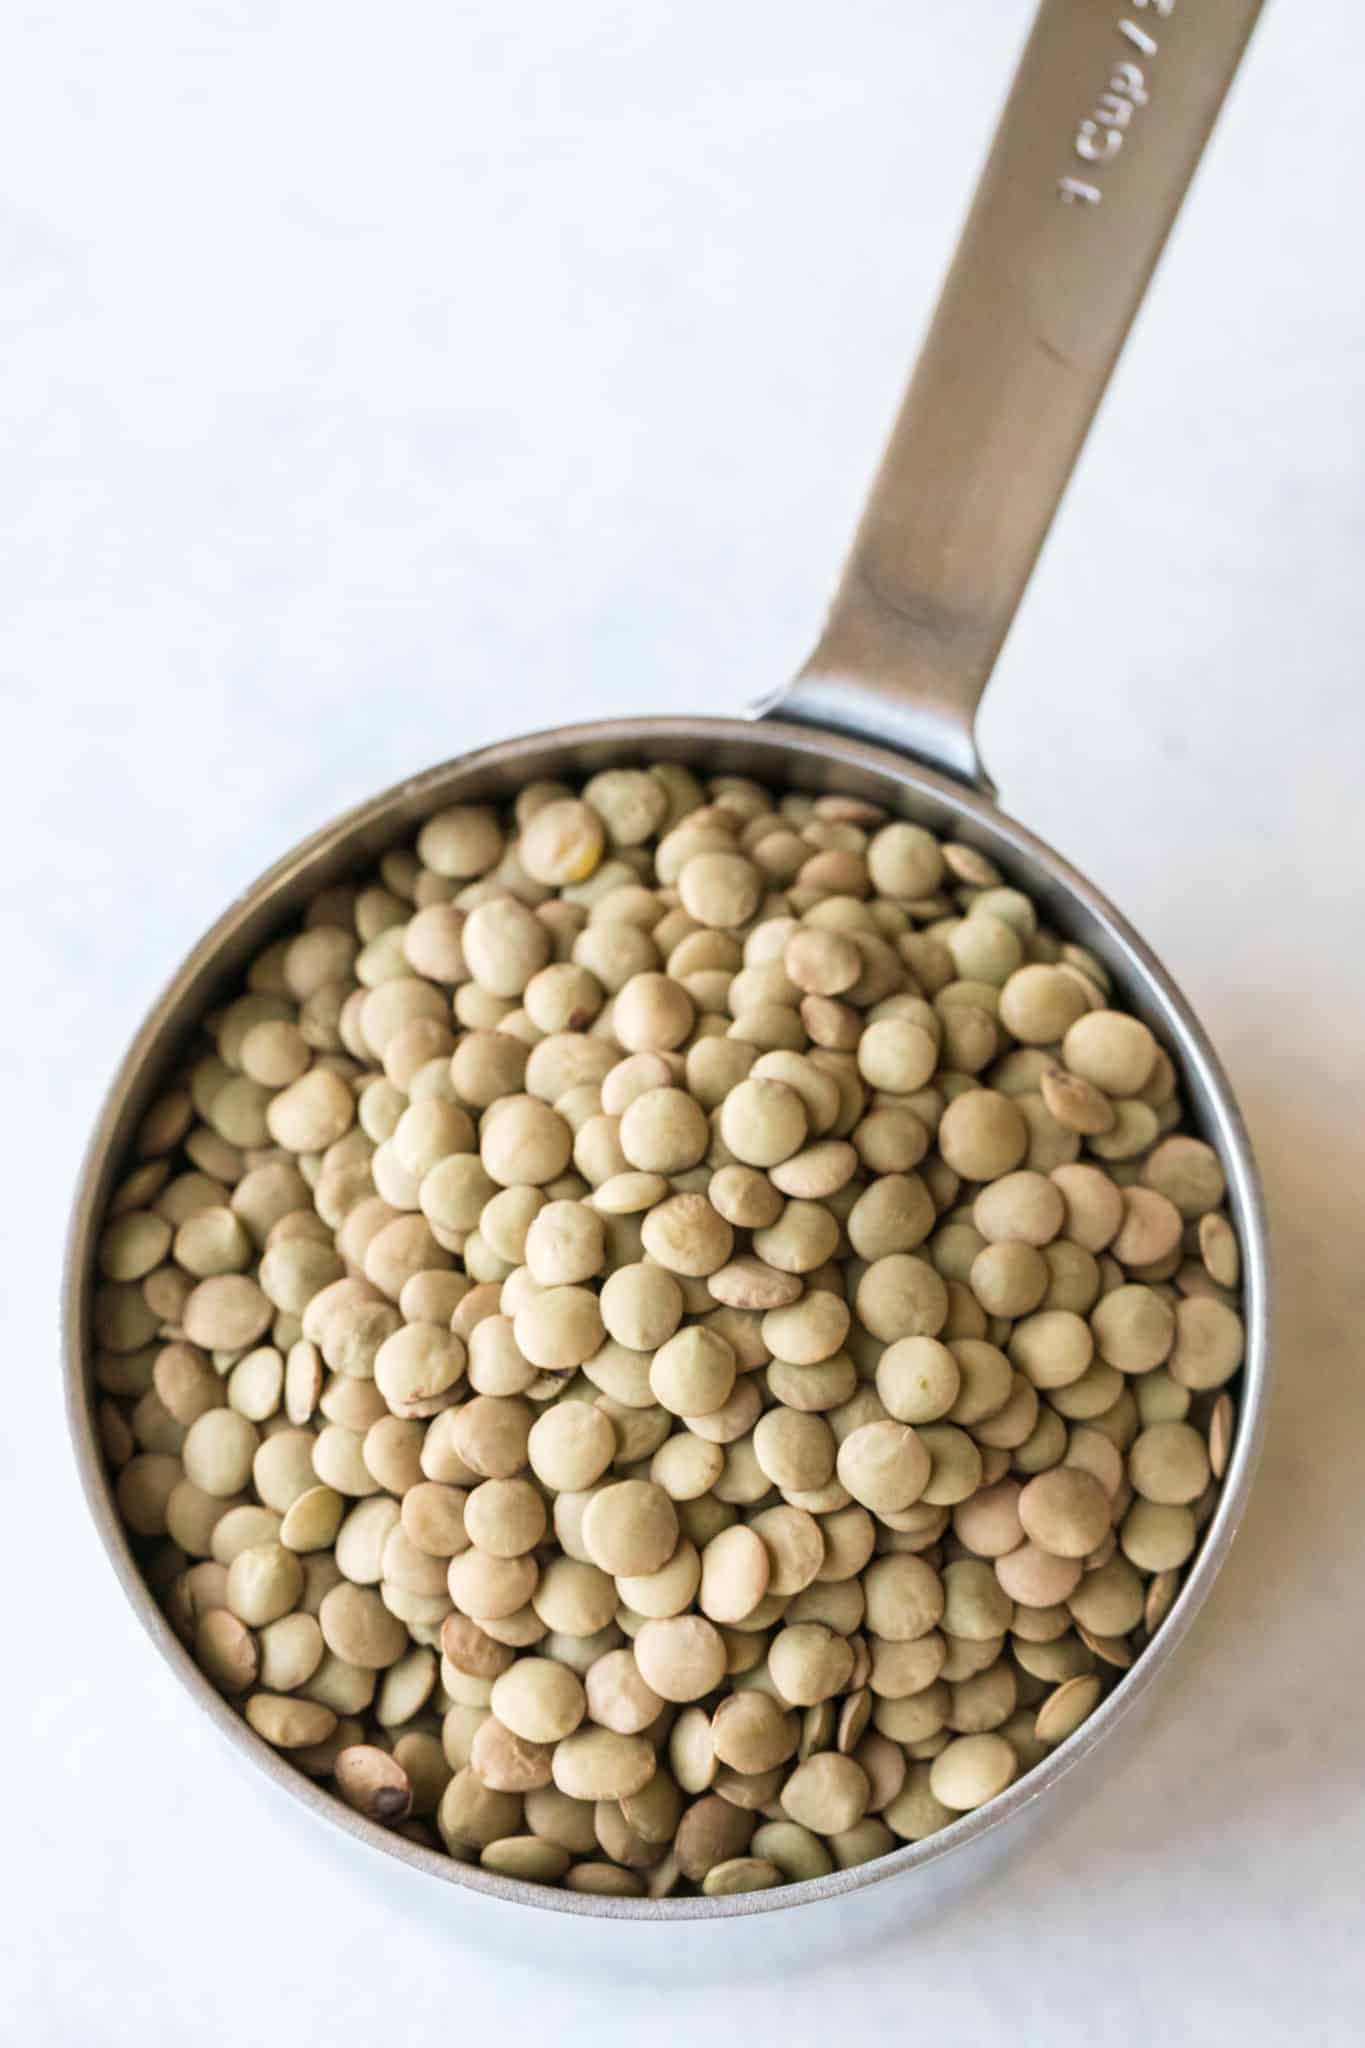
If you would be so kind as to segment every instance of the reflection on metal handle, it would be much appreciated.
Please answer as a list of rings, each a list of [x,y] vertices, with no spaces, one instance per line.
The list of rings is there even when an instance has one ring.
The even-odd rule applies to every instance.
[[[1259,11],[1260,0],[1043,0],[933,321],[873,488],[821,640],[800,675],[765,710],[903,746],[943,770],[986,787],[972,728],[976,709],[1097,406]]]

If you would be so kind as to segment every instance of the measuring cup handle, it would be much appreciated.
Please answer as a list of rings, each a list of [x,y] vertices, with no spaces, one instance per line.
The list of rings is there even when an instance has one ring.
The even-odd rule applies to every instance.
[[[904,746],[929,764],[989,790],[974,738],[974,714],[1113,367],[1259,12],[1260,0],[1042,0],[954,259],[818,645],[797,678],[757,709]]]

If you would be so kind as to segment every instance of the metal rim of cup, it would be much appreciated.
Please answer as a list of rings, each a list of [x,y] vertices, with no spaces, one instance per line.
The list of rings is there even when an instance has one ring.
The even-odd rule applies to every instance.
[[[806,726],[702,717],[617,719],[549,730],[481,749],[403,781],[345,814],[295,847],[235,900],[193,949],[148,1014],[112,1081],[83,1161],[67,1242],[61,1306],[67,1416],[86,1500],[116,1576],[156,1649],[218,1729],[250,1762],[316,1815],[426,1875],[514,1904],[607,1919],[663,1921],[744,1917],[824,1900],[932,1865],[1010,1822],[1095,1752],[1152,1685],[1189,1629],[1226,1557],[1244,1510],[1263,1438],[1269,1386],[1269,1263],[1264,1206],[1248,1134],[1224,1072],[1199,1022],[1161,963],[1122,916],[1078,871],[982,795],[888,749]],[[143,1576],[120,1518],[96,1428],[88,1330],[95,1246],[107,1201],[133,1131],[179,1045],[232,976],[320,889],[374,861],[433,811],[451,802],[504,800],[533,776],[583,776],[636,758],[672,760],[803,789],[872,796],[902,815],[981,846],[1045,909],[1059,930],[1091,947],[1114,973],[1128,1004],[1156,1029],[1175,1057],[1195,1124],[1220,1153],[1242,1254],[1246,1356],[1240,1372],[1237,1433],[1218,1502],[1168,1617],[1098,1709],[1055,1751],[995,1799],[926,1839],[819,1878],[731,1897],[629,1898],[577,1893],[499,1875],[417,1844],[359,1815],[259,1737],[193,1663]]]

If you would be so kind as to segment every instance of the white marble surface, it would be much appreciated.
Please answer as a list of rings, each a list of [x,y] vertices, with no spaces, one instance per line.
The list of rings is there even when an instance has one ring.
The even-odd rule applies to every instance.
[[[200,1726],[127,1612],[83,1516],[59,1412],[54,1300],[61,1225],[84,1129],[119,1050],[169,969],[230,893],[302,832],[377,785],[476,742],[562,717],[690,704],[719,711],[790,668],[810,639],[1029,12],[1025,0],[907,8],[882,0],[520,0],[95,5],[11,9],[5,29],[0,655],[4,693],[5,1233],[0,1486],[6,1653],[0,2010],[24,2048],[547,2037],[566,2043],[903,2041],[1121,2048],[1140,2040],[1345,2048],[1362,2035],[1365,1641],[1361,1621],[1363,923],[1362,270],[1348,250],[1365,163],[1357,12],[1343,0],[1272,7],[1014,635],[984,716],[985,750],[1011,807],[1091,871],[1165,953],[1224,1051],[1265,1161],[1280,1281],[1280,1375],[1269,1448],[1243,1540],[1135,1747],[1021,1859],[926,1922],[889,1886],[846,1908],[670,1936],[507,1918],[418,1882],[305,1823]]]

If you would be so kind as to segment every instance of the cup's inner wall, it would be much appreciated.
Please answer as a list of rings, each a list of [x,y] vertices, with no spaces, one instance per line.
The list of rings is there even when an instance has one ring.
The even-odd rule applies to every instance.
[[[520,1904],[613,1918],[656,1920],[745,1916],[832,1896],[929,1863],[994,1829],[1087,1755],[1146,1689],[1201,1605],[1240,1518],[1257,1454],[1265,1408],[1267,1306],[1264,1219],[1247,1135],[1226,1079],[1196,1019],[1154,955],[1105,899],[1048,847],[978,795],[897,754],[809,727],[700,718],[644,718],[553,730],[487,748],[414,777],[348,813],[296,848],[235,901],[185,961],[135,1038],[110,1089],[85,1161],[70,1230],[63,1306],[68,1412],[87,1498],[122,1585],[164,1655],[226,1735],[279,1783],[327,1819],[429,1873]],[[455,802],[508,802],[533,778],[581,780],[608,766],[641,765],[653,760],[680,761],[704,776],[742,774],[780,790],[859,796],[990,855],[1009,882],[1026,890],[1058,934],[1089,947],[1110,971],[1124,1003],[1156,1032],[1178,1069],[1192,1127],[1217,1149],[1227,1175],[1229,1208],[1242,1247],[1246,1360],[1239,1376],[1239,1431],[1218,1504],[1162,1632],[1079,1731],[1002,1795],[934,1836],[827,1878],[728,1898],[622,1899],[564,1892],[465,1866],[368,1822],[297,1770],[253,1732],[206,1680],[168,1624],[143,1577],[118,1515],[94,1424],[97,1401],[88,1333],[98,1230],[136,1128],[204,1014],[238,986],[249,963],[303,914],[320,890],[372,869],[387,850],[409,841],[429,814]]]

